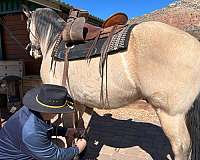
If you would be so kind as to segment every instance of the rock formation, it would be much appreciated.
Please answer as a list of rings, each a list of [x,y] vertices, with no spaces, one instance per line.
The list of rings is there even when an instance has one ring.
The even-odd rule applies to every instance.
[[[137,17],[129,21],[131,23],[139,23],[147,21],[158,21],[169,24],[176,27],[181,29],[189,33],[194,36],[198,39],[200,40],[200,0],[178,0],[173,3],[169,5],[165,8],[160,9],[148,14],[146,14],[142,16]]]

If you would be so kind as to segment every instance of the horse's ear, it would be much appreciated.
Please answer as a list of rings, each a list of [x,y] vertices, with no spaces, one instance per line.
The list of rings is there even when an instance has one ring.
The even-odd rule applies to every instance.
[[[25,15],[29,18],[31,16],[31,12],[27,6],[26,5],[22,5],[22,9]]]

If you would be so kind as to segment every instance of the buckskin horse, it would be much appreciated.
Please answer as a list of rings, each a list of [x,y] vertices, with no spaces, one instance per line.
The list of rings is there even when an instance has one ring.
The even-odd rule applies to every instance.
[[[102,109],[107,108],[112,109],[127,106],[139,99],[145,99],[155,110],[157,114],[164,132],[170,141],[174,155],[174,160],[186,160],[190,158],[193,160],[200,160],[200,131],[199,133],[200,125],[199,92],[200,92],[200,46],[199,41],[189,34],[176,28],[160,22],[151,21],[138,24],[131,31],[127,49],[107,56],[106,66],[101,74],[99,72],[99,62],[102,58],[97,56],[90,59],[89,63],[85,59],[70,61],[52,60],[52,54],[57,43],[56,38],[62,33],[66,23],[57,13],[50,9],[44,8],[31,12],[27,9],[24,9],[24,12],[28,18],[27,25],[29,32],[29,36],[31,43],[31,56],[43,58],[41,66],[41,77],[44,83],[53,83],[63,85],[62,81],[64,76],[68,75],[64,84],[69,90],[75,101],[92,108],[96,107]],[[104,96],[107,91],[107,101],[110,105],[102,105],[100,98],[100,94],[102,91],[102,83]],[[102,75],[108,76],[102,82]]]

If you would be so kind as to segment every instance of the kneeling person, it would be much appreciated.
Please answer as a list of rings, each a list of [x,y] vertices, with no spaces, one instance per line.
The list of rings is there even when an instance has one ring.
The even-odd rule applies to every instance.
[[[11,159],[14,160],[29,160],[33,159],[44,160],[70,160],[77,155],[83,151],[86,145],[86,140],[82,139],[78,140],[74,147],[64,148],[59,147],[51,141],[51,136],[55,130],[53,126],[47,124],[46,121],[50,120],[55,117],[59,113],[65,113],[71,110],[68,106],[73,105],[73,101],[67,91],[65,87],[54,85],[48,84],[44,84],[39,87],[31,90],[27,92],[23,98],[23,102],[24,106],[12,116],[8,120],[0,131],[0,159],[3,160]],[[72,136],[68,134],[73,134],[73,129],[58,128],[57,133],[63,136]]]

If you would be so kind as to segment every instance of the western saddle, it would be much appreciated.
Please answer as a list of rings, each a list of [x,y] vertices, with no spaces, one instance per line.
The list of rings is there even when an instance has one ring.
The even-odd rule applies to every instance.
[[[97,27],[86,23],[86,19],[87,19],[89,14],[87,11],[83,11],[75,9],[74,9],[70,11],[68,19],[63,31],[62,31],[61,35],[62,39],[65,43],[65,47],[72,46],[70,45],[87,42],[91,40],[93,40],[93,42],[88,51],[86,57],[87,61],[90,62],[91,56],[97,43],[99,38],[107,38],[106,42],[103,44],[105,44],[100,54],[99,71],[101,78],[101,87],[100,100],[104,106],[103,83],[103,75],[104,65],[108,66],[107,65],[107,57],[108,55],[107,50],[110,43],[114,34],[117,33],[123,29],[128,20],[128,17],[123,13],[117,13],[113,15],[106,20],[101,27]],[[67,69],[67,63],[65,63],[63,75],[62,84],[64,85],[66,84],[66,80],[68,79],[66,75]],[[107,86],[106,88],[106,98],[105,102],[108,102],[107,93]],[[106,68],[106,74],[105,78],[107,79],[107,70]],[[65,61],[67,61],[67,56],[64,57]]]
[[[121,28],[127,23],[128,19],[127,15],[123,13],[117,13],[113,15],[106,20],[104,22],[101,27],[97,27],[93,25],[86,23],[86,19],[87,19],[89,14],[87,11],[77,10],[79,9],[74,9],[70,11],[68,20],[67,21],[66,25],[62,33],[62,37],[64,41],[72,43],[75,42],[80,42],[87,41],[93,39],[94,39],[97,37],[101,38],[109,36],[109,35],[112,31],[117,32]]]

